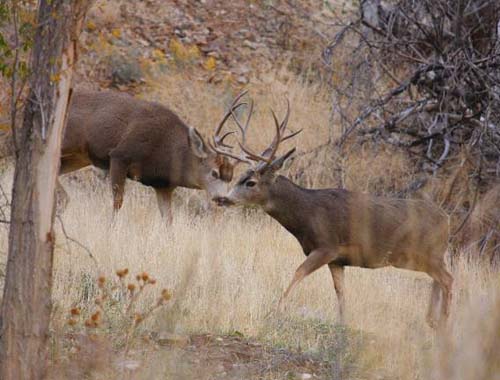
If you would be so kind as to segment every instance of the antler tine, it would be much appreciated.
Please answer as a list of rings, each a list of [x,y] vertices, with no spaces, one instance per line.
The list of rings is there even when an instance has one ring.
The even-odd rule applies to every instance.
[[[273,159],[276,153],[279,146],[280,141],[281,129],[282,123],[281,126],[274,111],[274,110],[270,109],[274,120],[275,125],[276,133],[270,145],[263,151],[262,156],[265,157],[267,162],[271,162]]]
[[[234,112],[232,112],[232,115],[233,119],[237,125],[241,132],[242,136],[242,143],[245,144],[246,140],[246,133],[249,126],[249,123],[253,112],[254,104],[253,100],[250,100],[250,109],[249,109],[247,118],[244,126],[242,126],[239,120],[236,116]]]
[[[285,116],[280,126],[280,133],[282,133],[286,130],[289,118],[290,112],[290,103],[288,98],[286,99],[287,103],[287,111]]]
[[[262,161],[267,163],[268,162],[269,162],[267,158],[265,156],[257,154],[251,151],[246,147],[239,142],[238,143],[241,149],[242,150],[246,153],[248,158],[254,161],[258,162]]]
[[[235,110],[244,105],[246,105],[246,103],[244,102],[233,105],[232,105],[229,111],[227,111],[220,123],[218,125],[215,130],[214,136],[219,136],[217,135],[221,132],[222,128],[227,120]]]
[[[235,131],[230,131],[226,133],[221,137],[217,139],[216,140],[214,136],[214,144],[219,145],[223,147],[229,148],[233,148],[231,146],[224,143],[224,139],[228,136],[235,133]]]
[[[302,129],[299,130],[295,132],[293,132],[286,136],[282,138],[281,137],[281,142],[283,142],[291,138],[292,138],[302,132]]]
[[[214,136],[217,137],[221,131],[224,125],[228,118],[232,115],[234,111],[243,105],[246,105],[246,102],[238,103],[242,97],[248,93],[248,90],[244,90],[235,97],[228,110],[221,121],[218,125],[215,130]]]
[[[217,153],[234,159],[238,161],[239,162],[244,162],[250,165],[253,165],[253,163],[248,157],[244,156],[239,156],[227,151],[219,149],[210,142],[209,141],[209,146]]]
[[[287,98],[287,111],[283,120],[280,124],[274,110],[270,109],[274,120],[276,130],[276,134],[272,142],[268,148],[263,152],[262,156],[267,157],[267,162],[272,162],[275,156],[280,144],[288,139],[293,137],[302,131],[301,130],[297,132],[291,133],[290,135],[283,137],[282,136],[285,131],[287,127],[288,122],[290,113],[290,104]]]

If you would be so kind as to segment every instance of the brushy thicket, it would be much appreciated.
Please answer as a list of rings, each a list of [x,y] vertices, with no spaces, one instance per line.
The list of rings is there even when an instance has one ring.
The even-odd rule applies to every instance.
[[[324,62],[330,63],[336,79],[332,83],[335,95],[333,107],[338,111],[343,133],[339,145],[354,133],[365,139],[381,141],[405,150],[415,156],[419,169],[432,173],[452,162],[465,150],[474,168],[469,175],[477,182],[496,182],[500,176],[500,86],[500,40],[498,35],[500,23],[500,4],[493,0],[452,1],[448,0],[420,1],[405,0],[383,3],[376,0],[363,0],[354,19],[343,26],[323,53]]]

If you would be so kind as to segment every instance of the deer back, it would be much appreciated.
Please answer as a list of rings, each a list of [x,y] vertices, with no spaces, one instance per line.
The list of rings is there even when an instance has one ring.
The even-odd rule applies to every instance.
[[[427,260],[427,251],[440,248],[447,240],[448,226],[446,216],[432,205],[423,201],[387,198],[339,189],[323,189],[317,190],[303,189],[280,175],[271,186],[265,210],[295,236],[301,244],[305,254],[309,254],[313,249],[324,248],[337,249],[341,247],[354,247],[357,254],[342,258],[344,264],[368,267],[384,266],[392,263],[413,261],[415,266],[425,265],[419,257],[419,252],[425,252],[422,256],[422,260]]]
[[[67,127],[63,143],[63,155],[77,152],[86,153],[94,165],[105,168],[109,167],[109,160],[112,156],[132,165],[140,171],[140,176],[146,179],[164,177],[173,183],[181,185],[185,177],[193,171],[191,167],[199,163],[200,159],[192,154],[188,138],[189,128],[176,114],[163,105],[134,98],[128,95],[110,91],[91,92],[83,91],[75,91],[70,108]]]

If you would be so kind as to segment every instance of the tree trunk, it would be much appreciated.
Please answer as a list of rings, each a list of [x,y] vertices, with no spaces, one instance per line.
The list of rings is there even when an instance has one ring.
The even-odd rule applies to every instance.
[[[76,60],[76,46],[83,19],[89,5],[89,0],[39,0],[36,35],[30,63],[32,72],[29,80],[30,90],[25,107],[23,123],[17,134],[18,155],[14,177],[7,271],[1,309],[0,344],[0,378],[4,380],[41,379],[45,376],[47,361],[47,348],[51,310],[51,298],[53,251],[55,238],[53,230],[55,189],[59,167],[61,142],[70,90],[73,66]]]

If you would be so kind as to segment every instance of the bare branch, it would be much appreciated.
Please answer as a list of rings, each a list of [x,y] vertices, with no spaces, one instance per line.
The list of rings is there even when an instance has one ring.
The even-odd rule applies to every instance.
[[[89,248],[74,238],[68,235],[65,228],[62,218],[58,215],[56,217],[59,222],[64,236],[65,236],[66,240],[71,242],[75,244],[84,250],[98,268],[99,264],[97,260]],[[71,255],[71,249],[68,243],[68,249]]]

